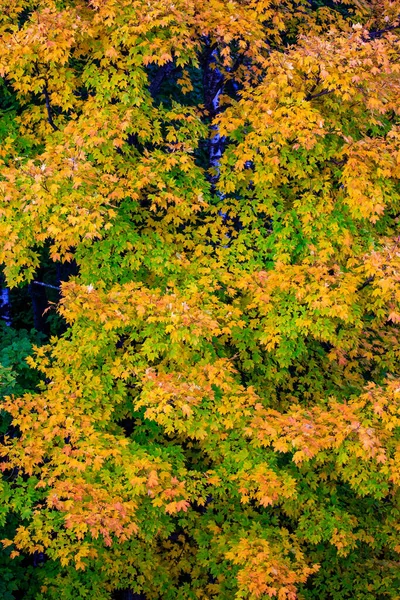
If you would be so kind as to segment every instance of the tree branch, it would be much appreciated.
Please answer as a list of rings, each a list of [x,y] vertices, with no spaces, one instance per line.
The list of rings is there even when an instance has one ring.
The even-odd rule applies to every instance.
[[[400,24],[395,25],[389,26],[380,30],[370,31],[368,34],[370,39],[376,39],[381,37],[386,33],[400,28]]]
[[[59,291],[60,288],[56,286],[50,284],[42,283],[44,282],[33,281],[32,283],[36,285],[37,285],[50,288]]]
[[[59,129],[55,123],[54,122],[52,114],[53,113],[50,101],[49,93],[48,92],[47,86],[46,84],[43,88],[42,92],[44,96],[45,100],[45,103],[47,111],[48,119],[47,119],[54,131],[59,131]]]
[[[171,61],[162,66],[156,74],[151,83],[149,87],[150,94],[154,98],[156,97],[160,89],[162,84],[167,77],[170,77],[175,68],[174,63]]]
[[[325,95],[331,94],[335,92],[335,90],[324,90],[320,92],[315,94],[308,94],[305,98],[306,101],[309,101]]]
[[[357,289],[358,292],[362,290],[375,280],[375,276],[371,276],[367,278]]]

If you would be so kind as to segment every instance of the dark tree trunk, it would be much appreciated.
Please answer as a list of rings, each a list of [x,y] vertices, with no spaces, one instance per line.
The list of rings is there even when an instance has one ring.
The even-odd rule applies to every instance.
[[[164,81],[170,77],[175,69],[174,62],[169,62],[159,68],[159,69],[153,78],[150,84],[149,89],[150,93],[153,98],[156,98]]]
[[[34,327],[36,330],[41,332],[47,335],[49,334],[49,327],[44,313],[48,306],[48,303],[46,290],[45,286],[35,285],[35,283],[31,283],[28,287],[30,296],[32,301],[32,307]]]

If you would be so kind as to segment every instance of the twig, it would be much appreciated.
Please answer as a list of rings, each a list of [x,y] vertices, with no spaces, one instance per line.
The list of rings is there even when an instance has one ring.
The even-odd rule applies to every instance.
[[[49,284],[44,283],[42,282],[34,281],[31,283],[45,287],[47,287],[59,291],[60,288],[57,286],[56,286]]]

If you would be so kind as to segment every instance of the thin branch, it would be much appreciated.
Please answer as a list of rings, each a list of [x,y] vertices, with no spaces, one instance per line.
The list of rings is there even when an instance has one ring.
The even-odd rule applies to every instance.
[[[59,131],[59,129],[55,123],[54,122],[52,114],[53,113],[50,101],[49,93],[48,92],[47,86],[46,84],[43,88],[42,92],[44,96],[45,100],[46,110],[47,108],[48,121],[54,131]]]
[[[377,30],[368,32],[368,37],[372,39],[376,39],[382,37],[384,34],[394,30],[400,28],[400,24],[395,25],[389,26],[380,30]]]
[[[315,91],[317,88],[321,83],[321,68],[319,65],[318,69],[318,73],[316,77],[312,86],[307,95],[307,98],[312,96]],[[309,78],[307,74],[306,77],[305,75],[307,81]]]
[[[36,285],[37,285],[50,288],[58,291],[61,289],[57,286],[56,286],[44,283],[43,282],[33,281],[32,283]]]
[[[331,94],[335,92],[335,90],[324,90],[320,92],[315,94],[308,94],[305,98],[306,101],[309,101],[326,95]]]
[[[362,290],[375,280],[375,276],[371,276],[367,278],[357,289],[358,292]]]
[[[347,161],[347,159],[338,160],[333,158],[331,158],[329,162],[330,162],[339,167],[341,167],[345,165]]]

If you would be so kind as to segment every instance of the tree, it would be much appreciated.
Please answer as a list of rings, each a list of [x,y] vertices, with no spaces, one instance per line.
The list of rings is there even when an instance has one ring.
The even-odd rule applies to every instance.
[[[31,559],[25,599],[138,597],[147,599],[398,598],[399,582],[400,381],[399,365],[400,63],[400,1],[311,2],[300,0],[165,1],[121,0],[17,0],[1,3],[0,74],[19,105],[6,128],[1,154],[0,253],[9,286],[31,283],[46,251],[54,262],[76,261],[78,272],[62,284],[58,310],[68,327],[28,357],[29,366],[42,376],[37,388],[5,397],[2,407],[12,421],[1,447],[4,547],[16,561]]]

